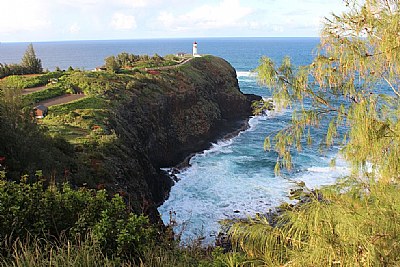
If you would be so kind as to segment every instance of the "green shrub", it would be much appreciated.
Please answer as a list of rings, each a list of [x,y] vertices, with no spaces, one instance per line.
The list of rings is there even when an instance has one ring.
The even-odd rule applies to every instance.
[[[60,72],[49,72],[49,73],[38,75],[31,76],[17,75],[8,76],[2,80],[2,83],[6,83],[10,86],[12,86],[16,87],[20,89],[30,88],[42,86],[48,84],[50,79],[57,79],[64,75],[64,73]]]
[[[290,205],[276,220],[273,226],[268,219],[261,216],[245,222],[236,223],[230,231],[233,243],[239,251],[244,252],[249,260],[257,265],[276,266],[282,265],[293,266],[396,266],[400,261],[400,256],[398,252],[400,248],[400,199],[398,195],[398,185],[390,185],[371,182],[367,184],[359,182],[351,184],[347,183],[341,186],[337,185],[323,189],[322,194],[312,195],[305,203],[290,208]]]
[[[110,255],[139,257],[147,247],[151,245],[155,239],[155,232],[149,223],[148,219],[142,215],[137,215],[130,213],[122,198],[116,194],[110,201],[105,191],[98,191],[82,188],[74,191],[68,183],[64,184],[59,188],[55,185],[46,186],[40,181],[29,183],[23,179],[20,183],[12,182],[4,180],[0,181],[0,238],[1,242],[9,242],[17,240],[24,240],[28,235],[32,235],[35,239],[59,240],[62,236],[72,241],[79,237],[85,237],[89,232],[93,232],[93,238],[98,241],[103,252]],[[40,173],[37,178],[40,179]]]
[[[5,176],[1,175],[0,187],[0,266],[155,266],[163,267],[188,266],[212,266],[210,250],[197,245],[185,247],[180,247],[177,242],[171,239],[168,231],[161,235],[156,233],[155,227],[150,225],[148,219],[142,215],[136,215],[128,211],[128,207],[121,197],[117,195],[110,199],[104,190],[99,191],[82,188],[76,190],[66,183],[60,186],[43,184],[40,170],[37,174],[38,181],[29,183],[27,175],[18,183],[4,180]],[[219,262],[223,262],[223,255],[219,254]],[[234,256],[234,261],[243,259]],[[214,266],[226,266],[221,264]]]
[[[102,210],[100,219],[93,227],[93,233],[95,237],[100,243],[104,250],[111,254],[115,253],[118,255],[128,255],[126,254],[140,255],[147,246],[151,244],[154,237],[154,232],[152,228],[145,226],[149,224],[148,219],[142,216],[138,216],[131,213],[126,216],[126,206],[121,197],[115,196],[111,201],[112,205],[112,209],[106,209]]]
[[[21,96],[24,103],[29,104],[34,104],[41,101],[63,95],[67,92],[64,88],[57,86],[52,86],[40,91],[25,95]]]
[[[95,109],[106,109],[110,107],[110,105],[108,105],[107,101],[101,98],[97,97],[90,97],[90,96],[68,103],[49,107],[49,113],[54,114],[54,116],[59,115],[63,116],[68,113],[73,112],[76,110]]]

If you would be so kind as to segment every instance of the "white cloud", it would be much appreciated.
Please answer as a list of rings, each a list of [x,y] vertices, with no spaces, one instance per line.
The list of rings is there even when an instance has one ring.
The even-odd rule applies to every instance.
[[[152,3],[157,0],[150,1],[152,0],[115,0],[111,1],[105,0],[56,0],[61,4],[71,6],[77,8],[95,7],[99,9],[112,9],[117,6],[122,7],[134,8],[139,7],[144,7]]]
[[[144,7],[148,5],[148,4],[152,2],[151,0],[116,0],[116,3],[118,3],[128,7],[133,7],[131,8],[140,7]]]
[[[332,10],[337,12],[343,5],[340,0],[306,0],[302,1],[284,0],[192,0],[188,1],[178,0],[0,0],[2,13],[0,17],[0,41],[13,41],[60,40],[71,38],[71,33],[75,39],[88,39],[127,38],[125,30],[136,29],[135,36],[140,37],[155,37],[159,36],[176,37],[184,37],[196,35],[207,36],[272,36],[276,35],[289,36],[309,36],[318,34],[321,17],[328,15]]]
[[[173,27],[176,20],[173,15],[174,14],[165,11],[161,11],[159,16],[158,19],[158,20],[162,22],[162,24],[168,28],[169,28]]]
[[[135,29],[137,26],[136,22],[135,17],[131,15],[127,15],[120,13],[114,13],[113,17],[112,18],[111,25],[114,29],[119,30],[126,30]]]
[[[86,6],[93,6],[102,5],[106,3],[106,1],[102,0],[58,0],[59,4],[66,5],[78,8]]]
[[[251,29],[259,29],[263,26],[258,22],[254,21],[250,21],[249,23],[248,21],[248,27]]]
[[[1,7],[2,11],[0,18],[0,33],[14,33],[18,32],[25,31],[31,32],[39,29],[43,30],[51,25],[51,21],[46,17],[48,8],[47,9],[46,1],[42,1],[32,2],[24,0],[14,0],[10,1],[5,1],[1,3]]]
[[[252,15],[252,21],[256,21],[258,25],[250,23],[247,24],[249,29],[257,32],[261,36],[318,36],[318,34],[322,24],[322,18],[329,15],[331,11],[335,11],[336,14],[346,6],[339,0],[324,1],[322,0],[306,0],[302,1],[284,0],[280,0],[269,6],[265,5],[260,6],[257,13]]]
[[[243,19],[254,11],[250,8],[242,7],[239,0],[224,0],[215,5],[204,5],[196,8],[181,15],[175,15],[170,12],[161,12],[157,20],[165,27],[172,30],[189,29],[211,29],[237,26],[241,24]]]
[[[73,24],[69,27],[69,31],[71,34],[75,34],[80,32],[81,29],[79,25],[77,24],[79,23],[75,23]]]

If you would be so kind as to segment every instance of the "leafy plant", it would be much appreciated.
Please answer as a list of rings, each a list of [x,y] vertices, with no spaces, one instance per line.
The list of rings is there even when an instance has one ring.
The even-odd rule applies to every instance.
[[[63,95],[66,93],[65,89],[57,86],[52,86],[47,88],[40,91],[29,94],[22,96],[22,101],[24,101],[24,103],[31,104],[35,105],[38,102],[49,99],[59,96]]]
[[[24,179],[19,183],[0,180],[0,187],[0,227],[0,239],[4,242],[13,242],[17,240],[24,240],[26,236],[32,235],[34,239],[42,238],[56,241],[63,237],[72,242],[76,237],[83,237],[91,232],[94,239],[98,241],[103,252],[107,254],[121,256],[130,255],[134,257],[140,256],[148,245],[149,247],[155,239],[155,233],[147,218],[141,215],[136,215],[129,212],[121,196],[115,195],[110,201],[105,191],[97,191],[86,189],[73,190],[69,184],[64,184],[59,189],[55,184],[47,186],[41,181],[30,183]]]

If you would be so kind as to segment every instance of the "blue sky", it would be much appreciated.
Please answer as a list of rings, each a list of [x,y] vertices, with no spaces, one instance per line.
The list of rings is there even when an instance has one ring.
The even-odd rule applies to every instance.
[[[339,13],[345,9],[342,0],[195,0],[49,0],[0,0],[2,14],[0,18],[0,42],[26,42],[72,40],[90,40],[159,38],[238,37],[273,37],[318,36],[322,19],[332,13]]]

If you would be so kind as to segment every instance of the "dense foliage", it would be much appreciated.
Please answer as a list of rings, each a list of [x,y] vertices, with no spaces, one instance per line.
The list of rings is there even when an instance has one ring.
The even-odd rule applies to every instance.
[[[104,253],[119,255],[140,255],[146,246],[150,246],[155,239],[155,232],[150,226],[148,221],[145,217],[136,215],[129,212],[121,196],[116,195],[110,201],[105,191],[95,191],[86,189],[74,190],[66,183],[60,189],[55,185],[44,186],[40,172],[36,175],[39,181],[30,184],[23,180],[19,183],[0,180],[0,218],[0,240],[11,243],[15,240],[23,240],[30,234],[34,240],[42,238],[49,240],[59,240],[65,238],[73,241],[77,236],[85,237],[90,231],[94,239],[98,242]]]
[[[245,259],[258,265],[277,266],[285,264],[289,266],[396,266],[400,261],[399,249],[400,243],[399,227],[400,209],[399,187],[395,185],[384,185],[377,183],[365,185],[357,183],[351,184],[346,183],[321,190],[317,193],[313,192],[308,196],[307,201],[293,207],[287,206],[284,211],[271,221],[262,216],[246,221],[235,224],[230,233],[235,247],[247,255]]]
[[[75,165],[73,157],[73,147],[61,138],[53,138],[47,135],[45,129],[41,129],[36,123],[34,119],[31,115],[31,109],[24,106],[24,103],[19,90],[14,87],[4,86],[0,92],[0,157],[5,157],[5,162],[3,162],[7,167],[7,177],[18,181],[21,175],[26,174],[33,176],[36,170],[42,170],[47,175],[51,174],[56,175],[60,178],[64,177],[64,170],[72,168]]]
[[[177,64],[183,59],[172,55],[168,55],[164,57],[159,56],[161,55],[156,54],[152,56],[144,55],[139,55],[129,54],[124,52],[119,54],[116,56],[110,56],[105,59],[105,67],[108,71],[113,72],[118,72],[123,69],[124,70],[151,68],[159,67],[172,66]]]
[[[7,86],[9,86],[21,89],[31,88],[35,87],[44,86],[48,84],[52,79],[57,79],[63,75],[65,74],[62,72],[49,72],[44,74],[38,75],[12,75],[5,78],[1,80],[0,85]]]
[[[226,266],[219,263],[214,265],[211,261],[213,257],[220,259],[223,251],[217,250],[213,254],[211,249],[202,248],[197,245],[183,248],[173,239],[173,234],[169,231],[164,231],[156,225],[150,224],[146,216],[133,214],[121,196],[115,194],[111,199],[105,190],[93,190],[85,188],[73,188],[67,183],[62,184],[48,183],[44,178],[41,171],[37,171],[34,179],[30,181],[27,176],[23,176],[19,183],[5,180],[5,172],[0,170],[0,266],[155,266],[164,267],[187,266]]]
[[[362,5],[355,1],[348,1],[349,11],[341,16],[334,16],[332,20],[327,20],[322,33],[320,49],[312,64],[296,69],[291,64],[289,58],[285,58],[279,68],[268,58],[264,56],[258,69],[260,82],[272,88],[276,104],[281,107],[294,106],[293,124],[274,137],[274,147],[281,157],[280,166],[291,167],[290,150],[293,146],[301,149],[302,142],[313,127],[318,127],[323,119],[329,119],[329,125],[325,140],[321,143],[325,148],[336,144],[343,145],[342,153],[353,166],[356,172],[361,171],[389,180],[398,176],[399,170],[399,136],[397,132],[398,126],[399,94],[399,37],[398,33],[399,7],[398,1],[366,1]],[[367,163],[373,166],[373,171],[368,170]],[[344,126],[348,127],[346,131],[342,131]]]

